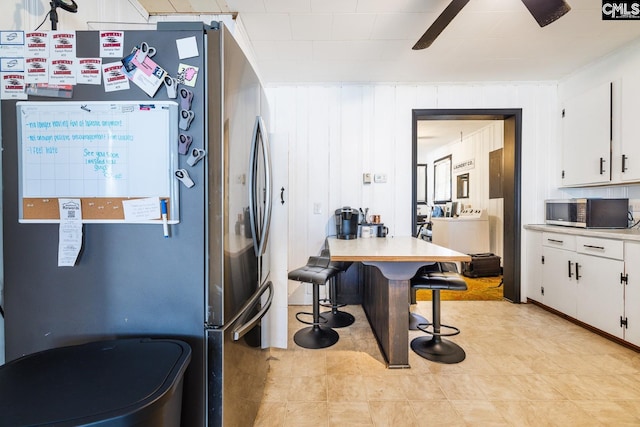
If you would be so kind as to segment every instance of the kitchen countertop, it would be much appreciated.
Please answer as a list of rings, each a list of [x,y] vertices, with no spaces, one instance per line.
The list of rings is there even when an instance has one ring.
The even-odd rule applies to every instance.
[[[591,237],[597,237],[617,240],[640,241],[640,229],[589,229],[563,226],[539,224],[528,224],[523,227],[527,230],[547,232],[552,232],[573,235]]]
[[[383,238],[374,237],[370,238],[359,238],[351,240],[342,240],[335,238],[328,238],[331,260],[338,261],[418,262],[441,261],[471,261],[471,256],[409,236],[390,236]]]

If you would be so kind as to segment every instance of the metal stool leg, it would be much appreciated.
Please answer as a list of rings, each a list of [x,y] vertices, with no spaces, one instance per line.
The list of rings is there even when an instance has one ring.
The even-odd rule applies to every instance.
[[[419,330],[418,324],[429,324],[429,321],[424,317],[418,314],[413,312],[409,308],[409,330]],[[416,290],[410,289],[409,305],[416,304]]]
[[[301,321],[304,323],[311,324],[311,326],[301,329],[294,334],[294,342],[301,347],[312,349],[326,348],[334,344],[338,341],[339,337],[338,333],[329,327],[321,326],[321,318],[326,324],[326,319],[322,318],[319,312],[319,284],[313,283],[313,323]],[[308,314],[306,313],[297,313],[296,317],[300,321],[298,314]]]
[[[355,322],[354,316],[349,313],[338,310],[336,283],[335,277],[332,277],[329,281],[329,298],[331,310],[321,314],[327,319],[326,325],[332,328],[340,328],[349,326]]]
[[[422,357],[431,361],[448,364],[452,364],[461,362],[465,359],[466,355],[463,349],[456,344],[448,340],[442,338],[442,336],[449,336],[459,334],[459,329],[446,325],[441,325],[440,314],[440,290],[433,289],[432,292],[433,331],[428,331],[419,326],[419,329],[432,335],[432,337],[423,336],[416,338],[411,341],[411,346],[412,350]],[[441,333],[441,326],[455,330],[453,333]]]

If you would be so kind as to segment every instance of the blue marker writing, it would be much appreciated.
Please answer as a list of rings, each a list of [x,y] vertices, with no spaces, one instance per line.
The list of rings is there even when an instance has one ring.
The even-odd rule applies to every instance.
[[[163,229],[164,237],[167,238],[169,237],[168,223],[167,218],[167,203],[165,199],[161,199],[161,211],[162,215]]]

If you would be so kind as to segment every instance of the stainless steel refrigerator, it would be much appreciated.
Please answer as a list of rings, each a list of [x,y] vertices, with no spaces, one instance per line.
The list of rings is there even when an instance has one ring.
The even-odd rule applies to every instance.
[[[18,223],[18,152],[15,101],[2,101],[4,292],[7,361],[45,349],[117,337],[140,336],[177,338],[188,342],[193,349],[192,360],[185,375],[182,426],[250,426],[260,404],[268,366],[267,351],[261,343],[261,323],[270,306],[273,289],[269,277],[267,241],[270,218],[270,167],[266,127],[268,112],[259,79],[229,31],[221,24],[170,23],[159,27],[157,31],[125,31],[125,52],[144,42],[157,50],[153,60],[173,75],[181,62],[199,68],[195,87],[182,86],[194,92],[190,107],[195,114],[188,133],[193,139],[191,148],[205,148],[207,157],[193,166],[186,165],[187,155],[179,156],[179,167],[187,170],[195,185],[191,189],[181,185],[179,199],[180,223],[170,226],[170,238],[163,237],[162,227],[146,224],[116,223],[84,223],[82,249],[75,267],[57,267],[58,225],[51,223]],[[105,92],[102,86],[75,85],[71,101],[171,100],[162,86],[152,99],[132,83],[130,90]],[[98,31],[77,32],[77,57],[99,57]],[[180,60],[175,40],[195,37],[200,56]],[[29,100],[48,101],[52,98],[30,96]]]

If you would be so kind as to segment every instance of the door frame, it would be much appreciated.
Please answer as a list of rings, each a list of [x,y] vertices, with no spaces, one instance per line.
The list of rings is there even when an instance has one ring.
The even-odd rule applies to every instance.
[[[518,108],[510,109],[412,109],[412,208],[411,234],[416,237],[417,210],[416,194],[417,136],[418,121],[427,120],[502,120],[504,124],[503,173],[504,218],[503,223],[503,274],[504,298],[514,303],[521,303],[521,151],[522,129],[522,109]]]

